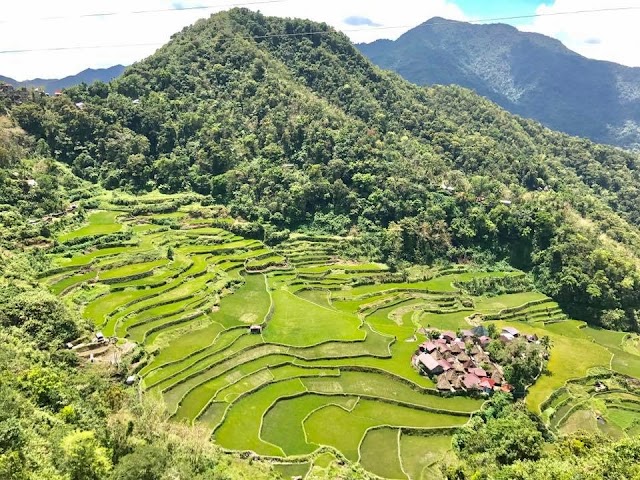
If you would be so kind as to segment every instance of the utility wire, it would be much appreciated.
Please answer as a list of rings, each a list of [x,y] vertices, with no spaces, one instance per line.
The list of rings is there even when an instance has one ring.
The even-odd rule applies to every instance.
[[[117,11],[97,13],[93,13],[74,15],[54,16],[35,18],[29,18],[29,21],[45,21],[69,19],[95,18],[125,15],[139,15],[157,13],[176,12],[213,9],[268,4],[282,3],[289,0],[256,0],[254,1],[208,5],[191,6],[181,7],[173,7],[161,9],[154,9],[131,11]],[[14,20],[0,20],[0,24],[12,23]]]
[[[545,13],[515,16],[487,18],[465,21],[467,23],[480,23],[533,18],[542,17],[574,15],[592,13],[616,12],[640,10],[640,6],[607,8],[587,10],[578,10],[561,12]],[[277,33],[255,36],[245,36],[244,39],[259,39],[293,37],[298,37],[316,35],[325,35],[337,33],[351,33],[378,30],[405,29],[418,27],[415,25],[403,25],[401,26],[385,26],[336,30],[334,27],[329,30],[321,30],[306,32],[284,33]],[[165,43],[137,43],[135,44],[99,45],[81,46],[70,46],[29,49],[0,50],[0,54],[11,54],[20,53],[43,52],[94,49],[160,46]],[[237,4],[235,6],[248,5],[263,3],[279,3],[287,0],[266,0],[261,2]],[[422,28],[440,25],[445,25],[449,22],[432,22],[427,24],[419,25]],[[212,6],[200,8],[217,8]],[[234,6],[228,3],[226,6]]]

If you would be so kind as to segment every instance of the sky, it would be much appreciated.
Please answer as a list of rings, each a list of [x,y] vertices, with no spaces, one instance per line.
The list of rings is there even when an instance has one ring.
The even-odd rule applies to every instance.
[[[640,67],[640,28],[640,0],[319,0],[193,0],[21,0],[17,2],[3,2],[0,24],[0,74],[19,80],[37,78],[58,78],[76,73],[87,68],[98,68],[121,64],[128,65],[149,55],[169,40],[170,36],[198,19],[233,6],[244,6],[271,15],[306,18],[325,22],[346,33],[355,42],[368,42],[381,38],[393,39],[434,16],[466,21],[540,14],[544,16],[503,20],[524,31],[537,32],[559,39],[569,48],[587,57]],[[558,15],[565,12],[626,7],[638,7],[634,10]],[[65,48],[65,50],[37,51],[44,48]],[[6,53],[13,50],[33,50],[28,52]]]

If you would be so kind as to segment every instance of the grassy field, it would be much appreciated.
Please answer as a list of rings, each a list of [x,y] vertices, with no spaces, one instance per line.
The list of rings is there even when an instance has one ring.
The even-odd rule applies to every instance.
[[[287,291],[280,290],[272,293],[273,299],[276,306],[275,311],[264,334],[265,340],[293,346],[309,346],[321,343],[328,340],[337,341],[355,341],[364,339],[364,332],[359,328],[360,322],[356,317],[333,310],[327,307],[323,307],[299,297]]]
[[[303,426],[304,419],[314,411],[329,405],[335,405],[348,410],[354,407],[358,397],[307,394],[289,399],[280,399],[275,404],[264,416],[262,428],[262,438],[271,443],[281,446],[286,455],[302,455],[311,453],[320,446],[308,443]]]
[[[402,434],[400,438],[400,457],[402,461],[403,470],[407,475],[410,480],[427,480],[443,478],[438,470],[433,468],[434,464],[447,457],[451,451],[451,437],[447,435],[431,435],[427,436]]]
[[[337,457],[332,453],[316,454],[321,447],[332,447],[379,477],[415,480],[440,478],[434,464],[450,455],[451,433],[438,428],[462,426],[484,401],[464,396],[446,398],[435,394],[433,380],[418,374],[409,363],[426,327],[455,330],[470,328],[469,317],[476,312],[490,316],[498,327],[512,325],[524,332],[549,337],[552,346],[548,369],[530,388],[525,402],[533,412],[556,390],[564,389],[545,409],[544,418],[557,432],[569,432],[582,425],[617,437],[640,430],[636,396],[593,396],[593,382],[581,387],[572,380],[609,367],[623,374],[640,376],[640,338],[593,328],[566,318],[556,303],[535,291],[471,298],[455,286],[475,278],[516,275],[520,272],[476,272],[465,266],[453,268],[416,267],[410,270],[416,280],[403,282],[383,264],[341,259],[337,256],[339,237],[295,237],[272,248],[219,227],[234,222],[230,219],[191,218],[187,210],[153,215],[132,216],[128,205],[113,211],[105,199],[102,210],[89,212],[84,223],[57,238],[71,250],[48,255],[54,268],[42,281],[52,292],[81,307],[83,316],[105,334],[142,344],[149,356],[139,373],[143,389],[161,394],[172,419],[206,426],[221,447],[280,457],[276,469],[285,476],[302,475],[327,468]],[[96,247],[101,235],[130,232],[126,246]],[[138,200],[146,205],[164,202],[167,198],[155,193]],[[250,325],[262,325],[262,332],[250,334]],[[604,424],[596,420],[595,410],[602,414]]]
[[[370,430],[367,432],[360,446],[360,463],[368,470],[384,478],[393,479],[406,479],[407,477],[403,471],[400,459],[399,440],[400,430],[389,428],[380,428]]]
[[[87,219],[88,224],[82,227],[62,235],[57,239],[61,242],[66,242],[81,237],[87,236],[111,234],[122,230],[123,226],[122,224],[117,222],[117,217],[122,213],[115,211],[97,211],[90,214]]]
[[[398,427],[403,426],[421,428],[452,427],[464,424],[468,419],[464,417],[440,414],[387,403],[361,399],[351,412],[336,406],[331,405],[316,411],[305,420],[304,426],[308,436],[308,440],[314,443],[333,446],[339,450],[350,460],[357,461],[359,457],[358,447],[367,430],[373,427],[389,425]],[[340,428],[328,429],[326,425],[340,425]]]
[[[580,322],[574,321],[568,321],[537,328],[526,326],[527,330],[540,336],[548,335],[552,342],[551,356],[548,365],[549,374],[544,374],[529,390],[526,400],[529,407],[533,410],[539,412],[540,404],[556,390],[562,387],[568,380],[586,375],[590,368],[600,366],[608,366],[613,354],[605,347],[587,338],[579,338]],[[517,322],[510,325],[522,328]]]

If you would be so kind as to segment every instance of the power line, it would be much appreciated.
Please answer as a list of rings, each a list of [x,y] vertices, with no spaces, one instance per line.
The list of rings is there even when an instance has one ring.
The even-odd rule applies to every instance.
[[[204,5],[180,7],[174,7],[159,9],[155,9],[128,11],[119,11],[103,12],[73,15],[54,16],[35,18],[29,18],[29,21],[45,21],[71,19],[94,18],[107,17],[125,15],[139,15],[155,13],[177,12],[186,11],[203,10],[257,5],[266,4],[282,3],[289,0],[257,0],[248,2],[236,3],[230,3],[211,5]],[[0,24],[10,23],[14,20],[0,20]]]
[[[480,23],[532,18],[543,17],[574,15],[592,13],[615,12],[640,10],[640,6],[631,6],[627,7],[619,7],[585,10],[580,10],[502,17],[485,18],[466,21],[466,23]],[[417,25],[399,25],[336,30],[334,27],[329,30],[321,30],[306,32],[284,33],[277,33],[255,36],[246,36],[241,38],[258,40],[259,39],[293,37],[298,37],[316,35],[326,35],[336,33],[352,33],[376,30],[386,30],[414,28]],[[121,48],[155,46],[160,46],[164,43],[137,43],[135,44],[99,45],[81,46],[70,46],[29,49],[0,50],[0,54],[6,54],[79,50],[86,50],[110,48]],[[279,3],[288,0],[264,0],[266,1],[238,4],[234,5],[230,4],[224,5],[228,7],[244,5],[251,5],[263,3]],[[448,22],[433,22],[421,25],[421,28],[448,24]],[[217,8],[212,6],[207,7],[189,7],[192,8]]]

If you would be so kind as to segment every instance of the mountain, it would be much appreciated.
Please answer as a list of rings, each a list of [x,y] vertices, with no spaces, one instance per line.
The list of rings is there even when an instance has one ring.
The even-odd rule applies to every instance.
[[[97,81],[108,82],[122,75],[126,67],[122,65],[116,65],[108,68],[96,69],[86,69],[75,75],[68,76],[61,79],[44,79],[38,78],[19,82],[11,78],[0,76],[0,82],[7,83],[15,87],[36,87],[43,88],[47,93],[52,94],[56,91],[83,83],[90,84]]]
[[[613,63],[588,59],[568,49],[560,41],[539,34],[522,32],[511,26],[500,24],[478,25],[438,18],[433,18],[393,41],[383,40],[357,45],[361,52],[382,68],[393,70],[408,80],[419,85],[454,84],[470,88],[513,113],[537,120],[550,128],[596,141],[628,148],[638,148],[640,144],[640,68],[631,68]]]
[[[592,328],[573,320],[559,321],[557,307],[539,295],[514,294],[532,283],[558,300],[572,318],[619,329],[637,330],[640,313],[640,248],[639,155],[552,131],[508,112],[462,87],[419,87],[374,66],[340,33],[312,34],[330,27],[302,20],[272,18],[240,8],[215,15],[177,33],[168,44],[112,82],[70,87],[61,96],[27,95],[23,103],[9,102],[10,114],[0,125],[0,233],[7,238],[0,251],[0,477],[105,480],[188,478],[376,478],[348,460],[379,464],[384,476],[420,478],[428,462],[430,477],[469,478],[638,478],[640,451],[637,424],[637,380],[614,372],[621,368],[637,377],[637,335]],[[486,308],[505,320],[486,324],[491,335],[521,319],[522,338],[507,345],[498,340],[472,354],[484,370],[484,353],[510,361],[491,374],[540,375],[548,389],[528,393],[541,418],[506,392],[478,399],[436,394],[433,381],[417,375],[408,362],[425,336],[415,327],[464,328]],[[524,346],[529,331],[552,348],[548,363]],[[71,181],[56,192],[59,167],[94,183]],[[269,324],[261,336],[246,331],[262,309]],[[110,344],[90,340],[104,325],[121,339]],[[49,210],[65,209],[48,230],[38,225]],[[271,332],[299,337],[300,346],[278,342]],[[104,354],[94,364],[77,358],[99,349]],[[468,401],[483,407],[468,422]],[[508,263],[528,271],[526,275],[508,275]],[[591,429],[564,435],[567,425]],[[605,432],[622,436],[613,443],[597,432]],[[363,337],[344,334],[354,328],[367,331]],[[222,439],[229,433],[240,441],[232,446]],[[389,272],[370,261],[389,262]],[[189,404],[194,416],[180,416]],[[128,327],[143,329],[125,337]],[[74,349],[58,348],[73,340]],[[39,234],[43,242],[26,243]]]
[[[640,306],[640,188],[640,158],[635,154],[551,131],[533,121],[514,116],[471,91],[458,87],[419,87],[371,64],[342,33],[312,34],[331,28],[324,24],[270,17],[236,8],[201,21],[175,35],[169,43],[107,85],[75,86],[59,97],[42,97],[11,109],[13,117],[77,175],[108,187],[142,191],[156,189],[167,193],[190,190],[210,196],[209,202],[227,205],[232,214],[260,225],[267,241],[287,237],[289,230],[302,228],[331,233],[356,233],[366,238],[362,254],[400,267],[405,262],[470,261],[491,264],[501,260],[532,273],[540,288],[562,304],[573,317],[609,327],[636,329]]]

